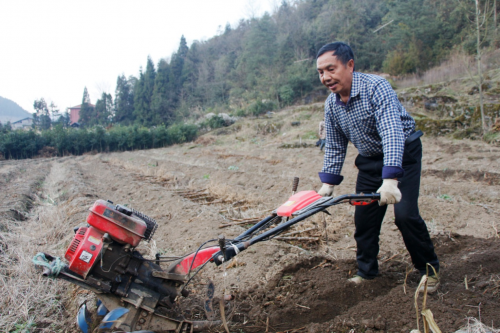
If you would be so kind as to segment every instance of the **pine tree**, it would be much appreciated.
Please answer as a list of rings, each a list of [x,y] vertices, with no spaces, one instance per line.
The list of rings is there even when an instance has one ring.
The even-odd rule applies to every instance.
[[[139,86],[136,93],[134,95],[134,113],[136,117],[137,122],[142,125],[146,126],[150,126],[154,125],[154,116],[151,109],[151,102],[153,95],[156,72],[155,71],[154,65],[150,57],[148,57],[146,70],[143,74],[141,71],[139,82],[138,81]]]
[[[144,118],[143,113],[144,113],[144,109],[143,105],[145,104],[143,91],[144,81],[144,75],[141,68],[139,72],[139,77],[134,87],[134,110],[133,112],[134,118],[138,123],[142,123],[142,122]]]
[[[183,35],[181,38],[179,47],[177,53],[173,54],[172,59],[170,65],[169,85],[173,92],[172,96],[174,105],[178,104],[179,99],[182,89],[184,77],[183,74],[184,63],[186,59],[189,49],[186,40]]]
[[[202,61],[198,47],[198,43],[193,43],[187,53],[186,58],[183,65],[182,78],[183,85],[182,89],[186,94],[186,99],[191,104],[196,104],[199,100],[199,96],[197,89],[197,85],[199,78],[199,72]]]
[[[127,80],[127,79],[124,75],[120,75],[117,80],[117,84],[115,92],[115,102],[114,106],[115,112],[114,117],[114,121],[121,123],[128,124],[132,123],[134,119],[134,100],[133,89],[131,79]]]
[[[175,118],[174,110],[176,106],[173,104],[172,91],[168,88],[170,88],[169,80],[170,76],[170,66],[163,58],[158,65],[158,69],[155,81],[153,95],[151,103],[151,108],[154,115],[153,122],[157,125],[162,123],[168,126],[168,125],[172,123]]]
[[[110,123],[113,116],[113,105],[112,98],[111,94],[106,94],[108,93],[103,92],[101,98],[96,101],[95,109],[96,117],[96,123],[103,125],[106,125]]]
[[[85,126],[90,126],[96,123],[95,110],[92,104],[91,105],[90,97],[88,93],[87,89],[85,86],[82,99],[81,108],[79,114],[79,121],[80,125]]]

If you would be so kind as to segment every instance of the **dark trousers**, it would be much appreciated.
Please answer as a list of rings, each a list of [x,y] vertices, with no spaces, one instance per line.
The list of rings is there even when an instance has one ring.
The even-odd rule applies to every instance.
[[[430,264],[439,272],[439,262],[437,257],[425,223],[419,214],[418,201],[420,183],[422,150],[421,140],[417,139],[405,147],[403,162],[404,176],[399,179],[399,188],[402,194],[402,199],[400,203],[394,205],[395,215],[395,222],[401,233],[405,244],[414,265],[422,275],[426,274],[426,263]],[[377,256],[379,252],[379,238],[382,222],[388,206],[379,206],[377,202],[366,206],[356,206],[355,215],[355,224],[356,230],[354,235],[357,245],[358,275],[367,279],[371,279],[378,275],[378,265]],[[371,157],[364,157],[358,154],[355,163],[359,171],[356,186],[356,193],[375,193],[382,184],[382,178],[383,156]],[[434,275],[432,268],[429,268],[429,275]]]

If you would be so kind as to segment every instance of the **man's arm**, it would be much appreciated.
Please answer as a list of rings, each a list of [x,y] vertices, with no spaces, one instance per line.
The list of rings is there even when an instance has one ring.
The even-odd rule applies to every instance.
[[[346,154],[348,139],[336,124],[333,114],[333,107],[334,95],[327,99],[325,106],[325,125],[326,135],[325,154],[323,168],[319,174],[320,180],[324,183],[332,185],[337,185],[341,183],[344,177],[340,175]]]
[[[402,167],[402,162],[404,150],[405,139],[401,117],[400,103],[395,92],[387,81],[383,79],[375,88],[372,97],[372,104],[375,110],[375,114],[377,130],[382,140],[384,156],[384,165],[382,171],[382,179],[390,179],[399,178],[404,175],[404,171]]]

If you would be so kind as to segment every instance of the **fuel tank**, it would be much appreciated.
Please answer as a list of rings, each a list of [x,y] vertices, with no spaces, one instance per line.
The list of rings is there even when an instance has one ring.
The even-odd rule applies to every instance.
[[[87,223],[103,233],[108,233],[111,238],[120,243],[130,244],[131,246],[136,247],[145,236],[147,226],[144,221],[134,216],[130,216],[117,210],[116,206],[104,200],[97,200],[90,209],[90,212],[87,218]]]

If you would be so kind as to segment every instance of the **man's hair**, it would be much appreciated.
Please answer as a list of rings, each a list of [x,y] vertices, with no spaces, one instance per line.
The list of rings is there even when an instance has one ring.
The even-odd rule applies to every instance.
[[[354,54],[350,46],[347,44],[343,42],[335,42],[324,45],[317,53],[316,59],[318,58],[325,53],[330,51],[334,51],[332,55],[335,55],[340,62],[344,65],[347,65],[348,61],[352,59],[354,59]]]

